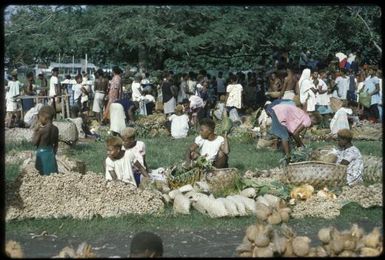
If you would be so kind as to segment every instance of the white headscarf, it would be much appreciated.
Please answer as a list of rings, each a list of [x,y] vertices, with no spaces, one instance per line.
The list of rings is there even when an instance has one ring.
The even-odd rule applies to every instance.
[[[344,59],[348,57],[343,53],[339,52],[334,55],[339,59],[339,63],[340,62]]]
[[[302,81],[306,79],[310,80],[311,74],[311,70],[309,69],[304,69],[301,76],[299,80],[299,87],[301,87],[301,85]]]

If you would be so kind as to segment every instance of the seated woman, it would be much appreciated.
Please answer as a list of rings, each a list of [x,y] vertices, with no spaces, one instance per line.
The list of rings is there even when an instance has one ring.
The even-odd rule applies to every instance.
[[[200,135],[196,137],[194,142],[189,148],[186,153],[186,160],[189,164],[193,160],[197,159],[200,156],[204,156],[208,161],[212,162],[212,165],[217,168],[228,168],[228,162],[229,146],[227,138],[227,132],[225,132],[224,137],[215,135],[215,122],[211,119],[205,118],[200,121]],[[196,150],[199,148],[199,151]]]
[[[362,156],[358,148],[352,144],[353,134],[349,129],[340,129],[337,134],[337,143],[338,147],[337,156],[337,163],[344,165],[347,165],[347,182],[349,186],[352,186],[363,183],[362,175],[364,166]]]

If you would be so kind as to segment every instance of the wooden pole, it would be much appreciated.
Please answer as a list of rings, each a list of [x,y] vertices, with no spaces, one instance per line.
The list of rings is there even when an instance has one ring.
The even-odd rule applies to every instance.
[[[69,105],[69,97],[67,94],[65,99],[66,103],[66,109],[67,111],[66,118],[68,118],[70,114]]]
[[[62,113],[62,118],[65,118],[65,109],[64,105],[65,99],[64,101],[63,95],[61,99],[62,99],[61,105]]]

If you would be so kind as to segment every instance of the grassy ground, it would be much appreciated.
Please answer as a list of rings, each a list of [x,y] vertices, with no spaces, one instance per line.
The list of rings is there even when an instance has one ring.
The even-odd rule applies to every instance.
[[[161,228],[165,230],[178,230],[182,228],[186,230],[219,229],[244,229],[255,222],[255,217],[248,217],[212,219],[194,210],[191,211],[191,215],[183,216],[173,216],[171,208],[167,207],[163,216],[129,216],[105,219],[97,218],[82,221],[71,219],[37,219],[18,221],[11,221],[6,224],[6,231],[7,235],[26,233],[40,233],[45,230],[49,233],[63,236],[71,234],[86,237],[92,237],[97,234],[120,232],[139,230]],[[321,226],[334,225],[346,228],[355,222],[364,221],[377,225],[382,225],[382,208],[363,209],[357,204],[351,203],[343,208],[340,216],[332,220],[308,218],[301,220],[291,219],[289,223],[293,225],[299,233],[317,231]],[[236,143],[230,140],[230,147],[231,151],[229,165],[238,168],[242,174],[248,169],[252,170],[256,168],[265,169],[277,167],[279,159],[282,158],[282,151],[263,149],[265,150],[257,150],[254,143]],[[147,147],[147,161],[150,168],[166,167],[183,160],[186,149],[193,141],[194,135],[182,140],[174,140],[165,137],[161,138],[143,139]],[[86,161],[88,169],[98,173],[102,173],[102,163],[106,156],[105,142],[92,142],[78,145],[68,154],[72,157]],[[361,150],[362,154],[370,154],[382,157],[382,143],[373,141],[357,141],[353,143]],[[20,163],[6,165],[5,181],[11,181],[18,175]],[[33,146],[27,143],[18,144],[6,143],[6,153],[13,151],[34,150]],[[334,143],[316,142],[309,144],[312,148]]]

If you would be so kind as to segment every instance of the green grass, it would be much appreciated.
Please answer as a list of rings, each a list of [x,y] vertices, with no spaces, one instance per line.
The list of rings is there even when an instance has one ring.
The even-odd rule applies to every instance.
[[[133,231],[158,229],[167,230],[237,229],[245,229],[249,225],[255,223],[255,216],[231,218],[212,219],[192,209],[190,215],[183,215],[173,216],[171,207],[167,206],[162,216],[146,215],[142,216],[132,215],[123,217],[102,219],[97,217],[90,220],[77,220],[69,218],[59,219],[34,219],[18,221],[11,221],[6,223],[6,235],[33,233],[39,234],[43,231],[60,236],[73,235],[91,238],[100,234],[123,233],[127,231]],[[377,207],[369,209],[360,208],[357,204],[351,203],[342,208],[340,217],[331,220],[312,218],[298,220],[292,219],[288,222],[301,234],[305,232],[312,232],[324,226],[335,225],[347,227],[356,222],[363,221],[369,222],[378,226],[382,226],[382,208]],[[239,143],[230,139],[230,151],[229,166],[238,168],[241,174],[248,170],[273,168],[279,165],[279,159],[283,156],[281,151],[277,150],[262,149],[256,150],[255,142],[247,143]],[[177,163],[184,159],[186,150],[193,141],[196,135],[184,139],[174,140],[168,137],[138,139],[145,142],[147,150],[146,155],[147,162],[150,168],[167,167]],[[106,157],[106,150],[105,141],[76,145],[69,153],[70,157],[86,161],[87,169],[98,173],[102,172],[103,161]],[[355,141],[354,144],[360,149],[362,154],[382,156],[382,143],[373,141]],[[6,153],[25,150],[35,150],[32,145],[24,142],[20,144],[6,143]],[[19,171],[19,164],[8,164],[6,168],[5,176],[7,182],[15,179]],[[335,142],[313,142],[307,144],[312,147],[318,147],[331,144],[335,146]]]

